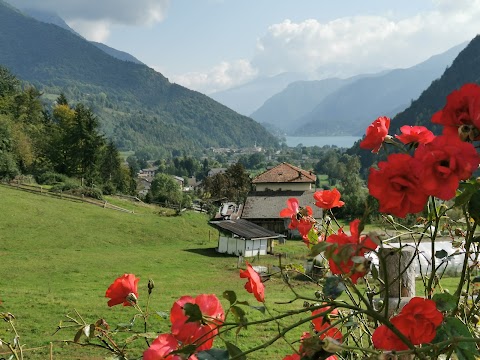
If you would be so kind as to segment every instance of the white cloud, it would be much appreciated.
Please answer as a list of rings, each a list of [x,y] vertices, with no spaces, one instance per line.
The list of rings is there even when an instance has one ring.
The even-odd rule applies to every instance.
[[[351,75],[363,72],[389,68],[408,67],[425,60],[432,55],[443,52],[460,43],[472,39],[480,30],[477,23],[480,16],[480,0],[432,0],[434,10],[418,14],[409,18],[397,19],[391,11],[386,16],[357,16],[341,18],[323,23],[313,18],[298,23],[288,20],[270,26],[264,35],[258,38],[254,57],[249,61],[243,61],[243,67],[248,73],[240,71],[229,74],[216,71],[229,66],[223,63],[207,73],[191,73],[176,77],[179,82],[196,89],[220,90],[224,86],[235,86],[251,79],[252,74],[264,75],[274,75],[284,72],[309,72],[318,78],[327,75]]]
[[[13,5],[20,8],[30,8],[43,9],[49,11],[54,11],[60,16],[75,30],[88,39],[100,41],[105,40],[109,33],[112,25],[125,25],[129,26],[140,25],[150,25],[162,21],[166,15],[170,0],[138,0],[134,1],[128,0],[84,0],[80,1],[60,0],[46,0],[38,1],[32,6],[32,0],[7,0]]]
[[[110,23],[103,21],[72,20],[74,21],[68,21],[68,25],[87,39],[92,41],[101,42],[105,42],[110,34]]]
[[[234,86],[249,81],[257,76],[257,70],[252,67],[249,61],[245,60],[239,60],[232,62],[227,62],[225,61],[205,72],[194,72],[178,75],[170,76],[170,81],[177,83],[191,89],[206,93],[211,93],[233,87]]]

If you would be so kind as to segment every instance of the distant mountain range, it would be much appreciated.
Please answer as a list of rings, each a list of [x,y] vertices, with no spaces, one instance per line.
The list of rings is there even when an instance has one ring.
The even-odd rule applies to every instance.
[[[480,36],[476,36],[458,55],[450,66],[446,69],[439,79],[434,80],[421,94],[417,99],[413,100],[409,106],[393,118],[390,127],[390,134],[399,134],[399,128],[404,125],[421,125],[425,126],[438,134],[442,131],[439,127],[431,123],[431,116],[445,105],[447,96],[454,90],[459,88],[466,83],[480,83]],[[383,158],[373,154],[369,151],[360,149],[358,142],[347,152],[350,154],[355,154],[360,156],[363,170],[367,168],[377,161],[379,161]]]
[[[185,151],[191,153],[200,153],[209,147],[247,147],[256,145],[263,146],[277,146],[277,140],[255,121],[237,113],[202,94],[170,82],[163,75],[144,65],[115,58],[83,38],[62,27],[49,23],[41,22],[15,9],[2,0],[0,2],[0,65],[6,67],[20,79],[35,86],[44,93],[43,100],[53,102],[61,92],[73,103],[80,101],[91,107],[98,116],[105,134],[122,149],[145,150],[157,155]]]
[[[258,122],[275,126],[283,129],[287,134],[300,136],[319,135],[361,135],[367,126],[377,117],[383,115],[392,117],[409,106],[433,80],[439,77],[452,62],[458,54],[467,44],[463,43],[452,48],[442,54],[436,55],[417,65],[406,69],[397,69],[369,75],[361,75],[345,79],[329,79],[314,81],[303,81],[290,84],[286,89],[267,100],[261,108],[250,115]]]
[[[261,106],[265,100],[286,88],[290,83],[308,78],[307,74],[286,72],[272,77],[263,77],[257,78],[245,84],[232,88],[210,94],[209,96],[219,102],[243,115],[249,115]]]

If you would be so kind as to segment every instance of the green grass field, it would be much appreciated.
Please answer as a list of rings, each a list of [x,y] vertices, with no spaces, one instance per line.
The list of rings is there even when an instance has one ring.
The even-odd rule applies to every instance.
[[[61,340],[72,340],[75,333],[65,330],[52,335],[65,314],[72,314],[75,308],[89,323],[103,317],[112,326],[129,321],[135,311],[128,307],[107,308],[105,291],[115,278],[125,273],[133,273],[140,278],[139,303],[146,300],[146,284],[150,277],[156,282],[151,304],[152,310],[168,312],[173,302],[183,295],[195,296],[201,293],[213,293],[220,297],[224,290],[235,290],[240,298],[254,304],[256,300],[242,288],[246,281],[239,278],[237,257],[219,255],[213,250],[217,245],[218,233],[207,224],[207,218],[200,214],[186,212],[181,216],[158,216],[159,209],[127,203],[123,206],[135,210],[134,214],[119,212],[89,205],[32,194],[0,186],[1,209],[0,224],[0,311],[14,313],[22,344],[29,348],[46,346],[53,341],[54,359],[104,358],[107,354],[97,349],[62,344]],[[290,300],[291,296],[280,279],[272,278],[267,284],[267,302]],[[286,345],[270,347],[267,352],[252,354],[250,359],[277,359],[290,351]],[[253,329],[239,335],[241,347],[257,345],[267,337]],[[291,253],[306,253],[301,242],[293,242],[279,251]],[[48,348],[26,352],[27,359],[47,359]],[[154,320],[151,331],[169,332],[169,321]],[[268,256],[260,259],[249,259],[256,264],[265,265],[276,263],[277,258]],[[10,339],[6,324],[0,325],[0,338]],[[138,356],[145,345],[139,342],[131,355]],[[250,319],[263,316],[257,310],[248,310]],[[110,200],[119,206],[122,200]],[[297,332],[291,340],[298,338]]]
[[[134,210],[134,214],[120,212],[90,205],[33,194],[0,186],[1,211],[0,226],[0,312],[10,312],[15,315],[17,329],[26,348],[41,348],[25,352],[25,359],[48,359],[49,345],[53,341],[53,359],[103,359],[109,354],[97,348],[63,344],[62,340],[73,340],[74,332],[63,330],[54,334],[59,322],[65,319],[65,314],[73,314],[75,308],[89,323],[103,318],[115,329],[116,324],[128,322],[135,312],[133,308],[119,306],[108,308],[105,291],[115,278],[125,273],[132,273],[141,279],[139,285],[139,305],[144,306],[147,293],[146,285],[149,277],[156,282],[151,304],[152,310],[168,312],[173,302],[183,295],[195,296],[202,293],[212,293],[220,297],[224,290],[234,290],[241,300],[247,300],[253,305],[257,305],[254,297],[243,289],[246,280],[239,278],[238,258],[215,253],[219,233],[207,224],[207,218],[201,214],[187,212],[179,216],[160,216],[158,208],[140,205],[113,198],[107,200],[122,207]],[[294,297],[279,277],[273,277],[265,283],[267,303],[274,314],[301,307],[301,303],[279,305],[273,303],[288,301]],[[243,350],[259,345],[273,336],[276,325],[271,323],[258,328],[252,327],[238,335],[238,346]],[[288,241],[287,245],[277,246],[276,251],[289,254],[285,261],[302,263],[307,251],[302,241]],[[284,342],[278,341],[273,347],[248,355],[249,359],[280,359],[293,351]],[[169,333],[169,321],[153,317],[149,331]],[[312,284],[296,280],[296,290],[311,297],[316,289]],[[256,265],[269,266],[278,262],[275,256],[247,259]],[[139,340],[131,345],[131,359],[139,358],[146,344]],[[292,342],[298,339],[301,333],[309,330],[306,325],[287,334],[287,339]],[[0,339],[10,340],[13,336],[5,322],[0,327]],[[260,319],[264,316],[256,310],[247,309],[248,319]],[[141,331],[144,324],[137,322],[134,329]],[[9,349],[0,346],[0,358]],[[236,338],[232,335],[226,338],[234,343]],[[282,320],[283,326],[295,320]],[[223,348],[222,341],[216,345]],[[226,308],[227,302],[222,299]]]

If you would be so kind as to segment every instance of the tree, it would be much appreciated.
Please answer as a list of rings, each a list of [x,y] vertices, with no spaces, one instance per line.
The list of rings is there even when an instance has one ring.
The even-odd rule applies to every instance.
[[[154,178],[152,182],[150,191],[152,197],[154,201],[159,202],[165,202],[169,203],[178,204],[181,202],[183,194],[179,185],[173,178],[172,176],[167,174],[159,173]]]
[[[98,133],[99,123],[92,110],[79,103],[75,109],[75,116],[73,120],[73,125],[70,133],[66,138],[69,144],[70,173],[86,180],[87,185],[92,185],[98,173],[97,161],[100,147],[104,144],[104,138]]]
[[[18,92],[20,87],[20,81],[6,68],[0,65],[0,98],[9,96],[14,94]]]

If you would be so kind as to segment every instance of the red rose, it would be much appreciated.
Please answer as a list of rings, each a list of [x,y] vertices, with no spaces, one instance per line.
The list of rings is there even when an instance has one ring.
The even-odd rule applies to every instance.
[[[330,315],[338,315],[338,310],[334,309],[330,311],[331,307],[327,306],[312,311],[312,316],[319,314],[325,314],[312,320],[314,328],[317,333],[322,333],[320,336],[321,339],[328,336],[333,338],[341,342],[342,340],[342,335],[340,331],[336,328],[332,328],[327,331],[325,330],[331,327],[331,322],[329,318]],[[335,329],[335,331],[328,331],[332,329]]]
[[[307,238],[309,232],[313,225],[312,217],[313,211],[309,205],[304,208],[300,207],[297,198],[289,198],[287,201],[287,208],[282,209],[280,212],[280,217],[290,217],[291,219],[289,226],[290,229],[297,229],[304,239]]]
[[[379,150],[384,140],[388,134],[390,123],[390,118],[384,116],[378,118],[367,128],[366,133],[366,137],[362,140],[360,144],[360,148],[372,150],[373,153],[378,153]]]
[[[432,117],[432,122],[434,123],[443,125],[444,129],[443,133],[446,135],[458,135],[458,128],[464,125],[480,128],[480,86],[473,83],[469,83],[462,86],[459,90],[455,90],[447,96],[447,102],[444,108],[436,113]]]
[[[316,201],[315,204],[318,207],[324,209],[331,209],[335,207],[340,207],[346,204],[342,201],[340,201],[341,193],[335,188],[331,190],[326,190],[316,191],[313,196]]]
[[[424,126],[411,126],[405,125],[400,128],[402,135],[394,135],[398,140],[405,144],[414,143],[421,144],[425,144],[431,142],[436,137],[433,133]]]
[[[351,235],[349,236],[344,233],[343,229],[339,229],[337,234],[332,234],[327,238],[326,242],[337,244],[337,247],[334,251],[332,257],[328,259],[331,272],[334,274],[350,274],[349,276],[354,284],[356,284],[359,278],[364,276],[368,270],[359,265],[363,264],[355,264],[352,259],[355,256],[364,256],[366,252],[375,250],[377,246],[371,239],[365,236],[360,236],[358,229],[361,220],[356,219],[350,223],[350,227]],[[342,259],[335,258],[341,253]]]
[[[183,296],[173,304],[170,314],[170,319],[172,324],[171,329],[173,336],[183,344],[196,344],[198,351],[207,350],[212,347],[214,338],[218,333],[218,327],[224,322],[224,311],[218,298],[214,295],[201,294],[195,298],[188,296]],[[188,303],[195,304],[199,307],[203,317],[202,321],[187,322],[188,318],[185,314],[183,307]]]
[[[435,138],[431,143],[419,146],[415,152],[414,157],[417,161],[413,166],[420,179],[424,192],[444,200],[448,200],[454,197],[460,181],[468,179],[477,168],[480,162],[480,158],[476,151],[475,147],[470,143],[463,142],[457,137],[443,135]]]
[[[169,354],[178,349],[179,345],[177,339],[171,334],[160,334],[152,343],[148,349],[143,353],[143,360],[181,360],[184,358],[179,355]],[[188,358],[188,360],[197,360],[197,356],[193,355]]]
[[[385,213],[404,218],[408,213],[416,213],[422,211],[428,199],[428,194],[423,190],[419,179],[413,165],[415,161],[409,154],[393,154],[388,157],[386,162],[380,162],[377,169],[371,168],[368,180],[369,193],[379,201],[380,206],[379,211]]]
[[[379,349],[388,350],[390,351],[395,350],[399,351],[408,349],[408,346],[396,335],[385,325],[381,325],[376,329],[372,335],[372,341],[375,348]],[[392,324],[403,334],[408,338],[408,335],[413,324],[409,321],[409,317],[398,315],[390,320]]]
[[[265,302],[264,293],[264,286],[261,280],[259,275],[252,267],[248,262],[246,262],[247,270],[240,270],[240,277],[249,279],[245,285],[245,289],[250,293],[253,293],[255,297],[259,302]]]
[[[436,337],[436,330],[443,320],[443,315],[436,307],[436,303],[432,300],[422,298],[418,297],[414,297],[404,306],[399,315],[393,317],[390,321],[413,345],[418,345],[431,342]],[[372,341],[375,347],[379,349],[390,350],[404,350],[408,349],[405,343],[392,332],[385,324],[376,329],[372,336]]]
[[[436,308],[436,304],[433,300],[417,297],[413,297],[403,308],[400,314],[409,317],[410,323],[415,325],[410,328],[409,338],[414,345],[431,342],[435,338],[436,332],[436,328],[443,322],[443,314]]]
[[[136,303],[138,296],[137,286],[139,279],[132,274],[124,274],[124,275],[116,279],[113,284],[110,285],[106,292],[105,297],[111,298],[108,302],[109,307],[123,303],[123,306],[132,306],[132,303]]]

